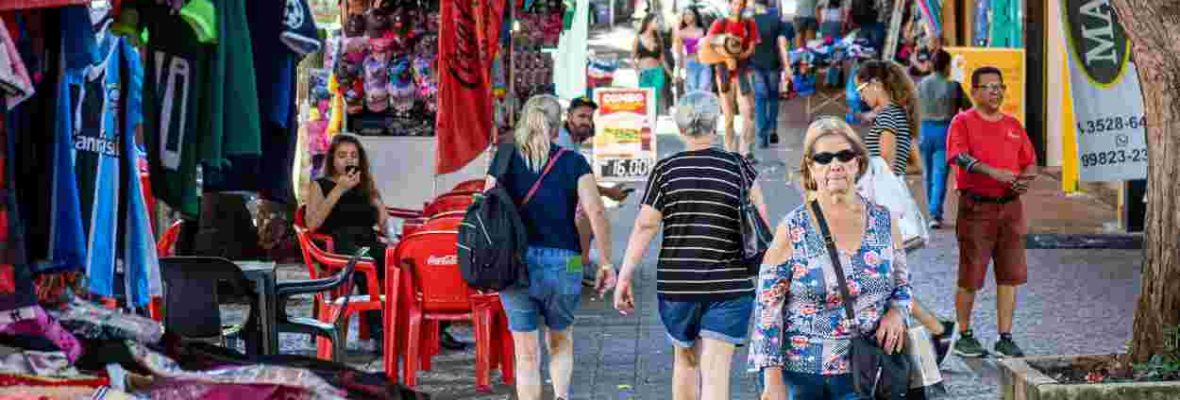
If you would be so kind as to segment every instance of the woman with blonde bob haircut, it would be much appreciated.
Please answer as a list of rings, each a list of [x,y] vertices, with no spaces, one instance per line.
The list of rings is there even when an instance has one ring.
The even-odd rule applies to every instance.
[[[749,359],[750,367],[764,373],[765,386],[761,399],[829,400],[857,399],[851,375],[850,341],[856,334],[874,338],[886,353],[900,352],[904,342],[905,322],[910,310],[911,290],[904,249],[896,221],[887,209],[868,201],[857,193],[857,182],[869,164],[866,148],[854,131],[845,122],[832,118],[823,118],[811,124],[804,140],[804,157],[801,163],[802,183],[807,192],[806,203],[789,213],[777,227],[774,239],[763,261],[757,284],[753,333]],[[829,227],[852,301],[854,321],[847,321],[841,287],[813,207],[818,207]]]
[[[610,238],[610,229],[594,176],[587,161],[580,153],[552,145],[551,138],[561,126],[561,107],[556,97],[544,95],[532,98],[525,104],[514,135],[515,145],[505,149],[514,153],[501,183],[517,205],[527,232],[528,248],[523,257],[528,269],[528,280],[499,292],[506,312],[515,347],[517,398],[525,400],[541,399],[539,331],[543,320],[546,330],[546,342],[550,360],[549,371],[556,399],[569,399],[573,363],[573,348],[571,332],[581,294],[583,270],[581,244],[575,222],[575,209],[580,205],[589,218],[591,228],[596,237]],[[597,240],[598,249],[603,261],[597,271],[596,288],[600,297],[614,285],[615,273],[612,263],[611,240]],[[496,184],[495,178],[488,177],[489,185]]]

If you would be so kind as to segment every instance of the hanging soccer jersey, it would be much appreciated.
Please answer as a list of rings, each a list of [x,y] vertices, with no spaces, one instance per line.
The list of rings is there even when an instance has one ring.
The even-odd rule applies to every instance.
[[[143,5],[140,9],[141,20],[146,22],[150,38],[146,50],[144,101],[144,137],[148,155],[151,184],[154,196],[187,216],[195,217],[199,212],[197,177],[198,144],[197,131],[199,111],[202,104],[198,95],[207,73],[205,69],[210,50],[199,43],[189,24],[179,16],[171,14],[167,8],[153,5]]]

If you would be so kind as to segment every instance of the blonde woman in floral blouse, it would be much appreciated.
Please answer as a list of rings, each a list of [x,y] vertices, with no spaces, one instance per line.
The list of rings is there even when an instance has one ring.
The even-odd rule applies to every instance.
[[[887,352],[899,352],[904,341],[905,321],[910,310],[911,291],[903,246],[896,222],[884,207],[868,202],[857,194],[855,182],[864,173],[867,163],[867,150],[855,132],[843,121],[826,117],[811,124],[806,135],[801,170],[808,201],[817,200],[830,228],[854,302],[855,323],[846,323],[840,287],[817,223],[806,203],[788,214],[779,226],[760,272],[754,313],[755,321],[750,352],[750,366],[766,375],[763,399],[812,399],[857,399],[850,374],[849,351],[853,329],[875,338]]]

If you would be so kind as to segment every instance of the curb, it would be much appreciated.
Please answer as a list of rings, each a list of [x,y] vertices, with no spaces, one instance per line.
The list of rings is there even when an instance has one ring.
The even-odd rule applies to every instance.
[[[1140,234],[1027,234],[1026,239],[1026,249],[1107,249],[1138,250],[1144,248],[1144,236]]]

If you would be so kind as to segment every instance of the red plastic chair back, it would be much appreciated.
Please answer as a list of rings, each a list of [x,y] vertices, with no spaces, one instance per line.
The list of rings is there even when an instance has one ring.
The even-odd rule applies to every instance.
[[[158,257],[168,257],[174,255],[175,249],[175,245],[178,239],[183,222],[179,220],[175,222],[165,231],[157,242],[157,251]]]
[[[412,286],[423,310],[427,312],[469,312],[471,307],[469,298],[472,291],[462,278],[459,270],[457,254],[457,230],[461,219],[445,218],[428,222],[399,243],[396,254],[399,264],[410,272]]]
[[[452,190],[452,192],[473,192],[482,191],[485,186],[485,179],[472,179],[460,183],[455,186]]]
[[[422,216],[429,217],[442,212],[466,210],[474,201],[474,195],[479,192],[452,192],[441,195],[425,207]]]

